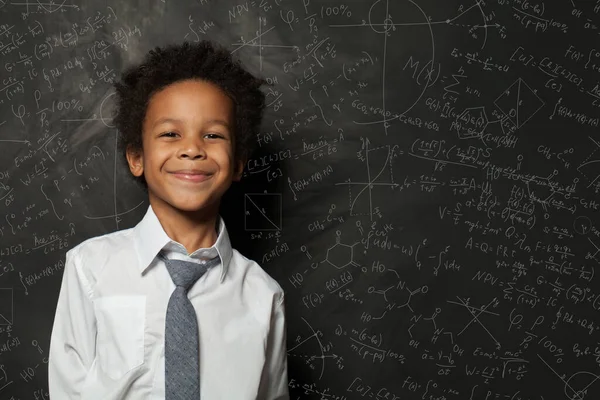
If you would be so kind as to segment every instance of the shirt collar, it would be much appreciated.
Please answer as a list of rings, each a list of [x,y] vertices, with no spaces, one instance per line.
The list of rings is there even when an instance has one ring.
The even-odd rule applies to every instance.
[[[173,240],[167,235],[159,221],[151,206],[149,206],[147,212],[143,218],[133,229],[137,253],[140,265],[140,272],[144,273],[158,254],[164,247],[171,251],[181,250],[182,253],[188,254],[184,246]],[[197,250],[188,256],[195,258],[201,258],[202,255],[209,253],[215,249],[220,258],[222,268],[220,282],[223,282],[229,266],[233,251],[223,218],[218,215],[218,222],[219,226],[217,239],[214,245],[210,248]]]

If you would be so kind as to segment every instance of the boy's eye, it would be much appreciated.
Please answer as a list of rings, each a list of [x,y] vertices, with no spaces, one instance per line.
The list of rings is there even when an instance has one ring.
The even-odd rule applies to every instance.
[[[225,137],[222,134],[218,133],[208,133],[204,135],[204,136],[209,139],[217,139]],[[178,136],[178,133],[174,132],[165,132],[161,134],[160,133],[160,137],[168,137],[173,138]]]

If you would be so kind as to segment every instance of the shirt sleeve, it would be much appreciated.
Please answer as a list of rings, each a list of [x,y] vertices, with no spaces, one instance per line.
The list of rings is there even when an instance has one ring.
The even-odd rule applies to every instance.
[[[89,370],[95,356],[96,322],[91,298],[92,292],[91,286],[82,271],[79,258],[74,250],[67,251],[65,266],[51,336],[48,365],[49,391],[50,398],[58,400],[65,399],[73,400],[79,399]]]
[[[284,296],[282,292],[274,310],[271,319],[271,325],[267,345],[265,365],[262,373],[260,394],[257,398],[268,400],[289,400],[289,395],[287,369],[286,332],[286,325],[284,303]]]

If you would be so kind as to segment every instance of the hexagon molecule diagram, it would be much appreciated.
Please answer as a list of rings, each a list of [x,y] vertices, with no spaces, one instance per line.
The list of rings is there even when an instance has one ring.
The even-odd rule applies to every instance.
[[[338,269],[342,269],[350,265],[359,266],[359,264],[354,261],[354,246],[361,242],[357,242],[351,245],[341,243],[341,233],[338,229],[336,232],[336,243],[332,246],[328,248],[325,260],[321,262],[326,262]]]

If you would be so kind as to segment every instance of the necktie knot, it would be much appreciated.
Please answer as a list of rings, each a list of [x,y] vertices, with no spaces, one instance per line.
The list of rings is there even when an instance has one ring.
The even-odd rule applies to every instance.
[[[165,263],[168,271],[175,285],[183,288],[186,292],[193,286],[195,282],[203,276],[209,268],[217,264],[220,260],[218,256],[212,259],[198,263],[181,260],[169,259],[161,254],[161,257]]]

